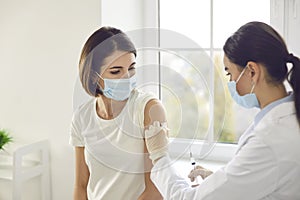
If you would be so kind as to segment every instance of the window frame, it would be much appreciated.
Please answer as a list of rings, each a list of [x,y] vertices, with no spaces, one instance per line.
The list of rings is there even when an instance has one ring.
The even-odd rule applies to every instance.
[[[208,141],[177,138],[170,138],[171,144],[169,150],[172,157],[188,158],[191,151],[196,158],[199,159],[217,161],[228,162],[234,155],[238,147],[237,144],[214,142],[213,123],[209,131],[210,133],[208,136],[207,140]],[[156,27],[158,30],[158,35],[160,35],[160,0],[153,1],[145,1],[144,8],[144,22],[145,27]],[[220,48],[214,48],[213,41],[213,4],[213,0],[210,0],[210,47],[204,49],[209,52],[209,56],[214,57],[215,52],[219,52],[223,50]],[[208,145],[210,150],[206,157],[196,150],[202,149],[207,147]],[[160,66],[161,65],[160,58],[160,53],[158,53],[158,70],[160,73]],[[282,4],[276,3],[276,9],[283,9]],[[159,88],[157,89],[159,98],[161,98],[161,89]],[[273,9],[274,3],[271,2],[277,0],[270,0],[271,10]],[[214,95],[210,104],[213,109],[215,108],[212,104],[214,104]],[[158,37],[157,48],[160,48],[160,37]],[[158,73],[158,80],[161,81],[161,75],[162,74]],[[214,83],[210,83],[212,88],[214,87]],[[271,18],[270,22],[275,22]],[[211,75],[213,75],[215,70],[213,70]],[[270,17],[272,18],[272,13]],[[212,120],[214,117],[212,115]],[[214,109],[212,112],[214,113]]]
[[[159,39],[159,32],[160,24],[159,20],[160,10],[159,0],[146,1],[132,0],[127,1],[123,3],[120,10],[118,10],[119,16],[129,15],[129,18],[119,17],[111,17],[109,11],[116,9],[117,0],[105,0],[107,1],[101,0],[101,24],[115,26],[115,25],[123,30],[132,30],[138,28],[158,28],[158,37]],[[293,48],[294,45],[299,43],[299,38],[297,36],[300,29],[295,24],[299,24],[300,16],[299,17],[300,9],[300,0],[288,0],[284,1],[280,0],[269,0],[270,4],[270,24],[285,38],[286,42],[292,53],[296,55],[300,55],[300,51],[299,46]],[[216,143],[210,155],[205,159],[210,159],[222,161],[228,161],[233,155],[238,146],[235,144]],[[201,141],[193,141],[185,139],[175,140],[171,138],[173,146],[170,149],[171,155],[178,156],[186,149],[181,146],[192,143],[191,148],[193,153],[202,148],[203,145],[208,145]],[[161,78],[160,70],[158,65],[156,74],[151,74],[151,80],[160,82]],[[156,59],[158,64],[160,59],[160,54],[157,55],[143,56],[142,60],[149,60],[151,61]],[[156,87],[152,92],[156,93],[161,98],[161,91],[159,87]],[[144,73],[141,75],[141,79],[147,79],[148,75]],[[211,55],[213,55],[213,51],[221,49],[211,49]],[[158,39],[156,47],[159,48],[160,44]],[[213,7],[213,0],[211,0],[211,10]],[[187,151],[184,156],[189,156]],[[293,17],[295,18],[295,14],[297,19],[290,19]],[[212,11],[210,15],[214,15]],[[211,24],[211,29],[214,27]]]

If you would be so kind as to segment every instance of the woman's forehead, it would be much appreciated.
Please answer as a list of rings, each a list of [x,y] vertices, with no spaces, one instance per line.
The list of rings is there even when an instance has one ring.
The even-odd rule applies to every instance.
[[[102,70],[105,70],[110,67],[117,66],[129,66],[135,61],[135,57],[133,53],[129,52],[119,51],[117,51],[112,54],[104,59],[104,65],[102,66]]]

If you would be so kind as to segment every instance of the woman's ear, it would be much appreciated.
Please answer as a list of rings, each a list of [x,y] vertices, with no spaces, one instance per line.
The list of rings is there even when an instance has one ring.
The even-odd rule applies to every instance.
[[[249,73],[248,73],[251,78],[253,83],[257,83],[259,79],[259,78],[261,75],[261,67],[258,63],[251,61],[250,60],[247,64],[248,70],[249,68]]]

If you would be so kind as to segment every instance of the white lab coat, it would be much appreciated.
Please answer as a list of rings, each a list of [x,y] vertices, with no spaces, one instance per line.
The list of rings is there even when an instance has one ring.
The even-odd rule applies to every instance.
[[[195,188],[191,188],[185,180],[176,174],[176,170],[170,167],[170,161],[168,157],[163,157],[154,165],[151,175],[152,180],[163,195],[168,200],[191,200],[195,199],[200,200],[256,200],[263,199],[300,200],[300,132],[295,113],[294,102],[286,102],[275,107],[266,114],[254,128],[251,132],[243,136],[242,141],[239,142],[239,146],[235,156],[226,166],[217,171],[202,182],[201,185]]]

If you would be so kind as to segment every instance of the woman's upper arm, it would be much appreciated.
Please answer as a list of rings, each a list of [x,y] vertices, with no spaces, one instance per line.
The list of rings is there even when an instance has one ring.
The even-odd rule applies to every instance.
[[[89,170],[87,165],[85,161],[84,151],[84,147],[75,147],[75,185],[78,187],[86,187],[88,182],[89,176]]]
[[[166,113],[164,108],[162,104],[159,100],[155,99],[151,99],[146,105],[144,112],[144,124],[145,128],[146,128],[154,123],[153,122],[157,121],[162,123],[167,122],[166,117]]]
[[[146,105],[144,112],[144,126],[146,130],[150,125],[152,125],[154,121],[158,121],[158,122],[162,123],[166,122],[166,117],[164,108],[160,101],[159,101],[155,99],[151,99]],[[143,194],[142,195],[139,199],[145,199],[143,198],[154,199],[163,199],[163,198],[158,190],[151,180],[150,177],[150,172],[152,168],[153,167],[152,162],[148,157],[145,157],[145,184],[146,188]],[[148,153],[148,150],[145,143],[144,149],[144,153]]]

